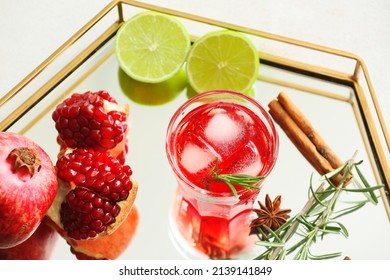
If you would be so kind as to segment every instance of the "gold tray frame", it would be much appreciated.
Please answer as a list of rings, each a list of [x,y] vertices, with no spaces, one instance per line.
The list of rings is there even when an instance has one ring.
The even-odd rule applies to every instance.
[[[260,58],[263,63],[269,64],[294,71],[308,74],[351,86],[354,90],[354,94],[347,100],[352,106],[358,119],[360,128],[368,150],[372,152],[370,156],[371,164],[377,166],[375,175],[378,182],[385,185],[385,197],[389,198],[390,174],[389,161],[390,137],[380,105],[365,61],[360,57],[352,53],[265,32],[182,12],[135,1],[125,0],[115,0],[110,3],[94,17],[19,83],[0,99],[0,108],[16,96],[35,78],[62,54],[82,37],[110,12],[117,9],[117,20],[102,34],[61,70],[17,108],[0,122],[0,131],[5,131],[40,100],[54,87],[86,59],[100,45],[114,34],[125,20],[123,8],[127,5],[160,12],[178,17],[238,31],[270,41],[299,48],[306,51],[314,51],[351,61],[354,67],[350,72],[336,70],[318,65],[314,65],[279,56],[264,52],[260,52]],[[337,96],[333,94],[311,88],[304,88],[300,85],[280,80],[274,80],[270,82],[335,98],[345,99],[345,97]],[[267,79],[265,76],[258,79]]]
[[[62,45],[33,71],[5,95],[0,98],[0,108],[4,107],[10,102],[24,93],[35,79],[47,70],[62,55],[82,40],[85,35],[93,32],[94,27],[110,14],[115,14],[115,20],[110,22],[103,32],[99,32],[95,38],[89,43],[58,71],[28,97],[0,122],[0,131],[5,131],[20,119],[52,90],[93,54],[100,46],[113,37],[125,19],[124,9],[129,6],[143,9],[152,10],[175,16],[180,18],[213,26],[235,30],[265,41],[285,47],[291,47],[303,52],[311,52],[327,58],[327,62],[334,60],[337,66],[314,65],[310,62],[305,62],[286,56],[275,55],[270,52],[259,51],[261,63],[282,69],[322,79],[351,87],[353,91],[348,97],[330,92],[285,80],[278,80],[260,75],[257,79],[280,85],[347,102],[351,105],[353,109],[373,170],[377,183],[385,186],[381,191],[381,195],[390,220],[390,162],[389,164],[390,136],[375,91],[366,63],[362,58],[352,53],[257,30],[195,15],[135,1],[125,0],[115,0],[110,3]],[[344,66],[348,64],[348,69]]]

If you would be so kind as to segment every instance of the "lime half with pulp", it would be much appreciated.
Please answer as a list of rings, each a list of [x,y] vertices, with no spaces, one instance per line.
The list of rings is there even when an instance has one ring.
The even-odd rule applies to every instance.
[[[115,47],[115,51],[118,62],[123,71],[132,78],[138,81],[149,83],[156,83],[164,81],[168,79],[177,73],[183,65],[187,57],[191,44],[190,37],[184,25],[177,19],[171,16],[151,11],[146,11],[135,15],[129,19],[121,26],[116,35]]]
[[[228,90],[241,92],[245,93],[250,91],[258,76],[259,64],[259,55],[257,50],[252,41],[244,35],[238,32],[230,30],[219,30],[208,33],[196,40],[189,53],[187,60],[187,71],[189,82],[195,91],[199,93],[212,90]]]

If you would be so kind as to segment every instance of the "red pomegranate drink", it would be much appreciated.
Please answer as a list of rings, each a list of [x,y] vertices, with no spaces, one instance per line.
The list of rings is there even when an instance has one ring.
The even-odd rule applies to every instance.
[[[167,155],[178,182],[178,187],[172,214],[172,223],[173,235],[178,244],[183,248],[187,247],[195,249],[210,258],[223,259],[235,257],[253,245],[254,239],[249,236],[249,225],[253,217],[252,206],[257,197],[262,183],[273,167],[276,159],[278,148],[278,139],[274,125],[268,114],[258,102],[243,94],[225,91],[214,91],[198,95],[189,100],[180,107],[173,117],[168,128],[167,137]],[[255,178],[252,188],[247,188],[232,179],[241,178]]]

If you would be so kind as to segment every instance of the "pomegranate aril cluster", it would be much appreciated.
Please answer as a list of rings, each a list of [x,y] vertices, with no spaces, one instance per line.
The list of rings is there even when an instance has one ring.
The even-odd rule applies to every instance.
[[[70,153],[59,158],[56,164],[58,171],[58,177],[67,182],[71,182],[80,187],[85,187],[97,193],[104,198],[117,202],[126,199],[132,187],[132,183],[130,179],[132,172],[130,167],[122,164],[110,154],[106,152],[98,152],[91,149],[86,149],[80,148],[74,150]]]
[[[132,172],[130,167],[122,164],[110,154],[106,152],[98,152],[91,149],[85,149],[79,148],[59,158],[56,165],[58,170],[58,177],[72,186],[76,186],[66,196],[64,202],[62,203],[60,213],[63,226],[69,237],[76,239],[85,239],[94,238],[99,234],[107,230],[108,226],[116,221],[115,219],[121,210],[117,202],[126,200],[132,187],[132,183],[130,179]]]
[[[84,93],[75,93],[58,105],[52,115],[58,134],[57,141],[60,145],[61,149],[56,165],[58,177],[69,189],[60,207],[60,215],[62,226],[67,233],[68,237],[78,240],[83,239],[92,239],[107,231],[108,227],[116,222],[117,217],[121,211],[120,202],[127,199],[132,188],[132,183],[131,179],[132,171],[130,167],[124,164],[127,151],[128,115],[126,108],[119,106],[116,100],[106,91],[93,92],[89,91]]]
[[[89,147],[99,151],[104,151],[113,148],[123,141],[128,127],[127,120],[127,113],[115,109],[119,107],[115,99],[111,97],[107,91],[103,91],[93,92],[89,91],[82,94],[75,93],[69,98],[60,103],[51,116],[55,122],[55,126],[59,134],[58,142],[71,148],[84,147]]]
[[[119,214],[120,208],[116,204],[96,196],[96,194],[89,190],[81,187],[78,187],[67,194],[66,199],[61,206],[61,221],[69,237],[77,240],[84,239],[94,238],[100,233],[105,231],[109,225],[115,222],[115,217]]]

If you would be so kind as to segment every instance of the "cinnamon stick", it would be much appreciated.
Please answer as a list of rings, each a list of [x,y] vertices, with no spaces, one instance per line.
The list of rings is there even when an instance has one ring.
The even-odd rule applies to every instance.
[[[281,128],[296,147],[298,150],[320,175],[324,175],[343,165],[341,160],[329,146],[305,116],[283,91],[278,95],[277,100],[273,100],[268,104],[270,114],[274,120]],[[333,184],[338,185],[344,174],[341,173],[334,177],[330,178]]]
[[[343,161],[339,157],[329,146],[321,136],[316,130],[310,122],[285,93],[281,92],[278,96],[278,101],[297,125],[310,140],[315,146],[318,152],[329,162],[331,166],[335,169],[343,165]]]

